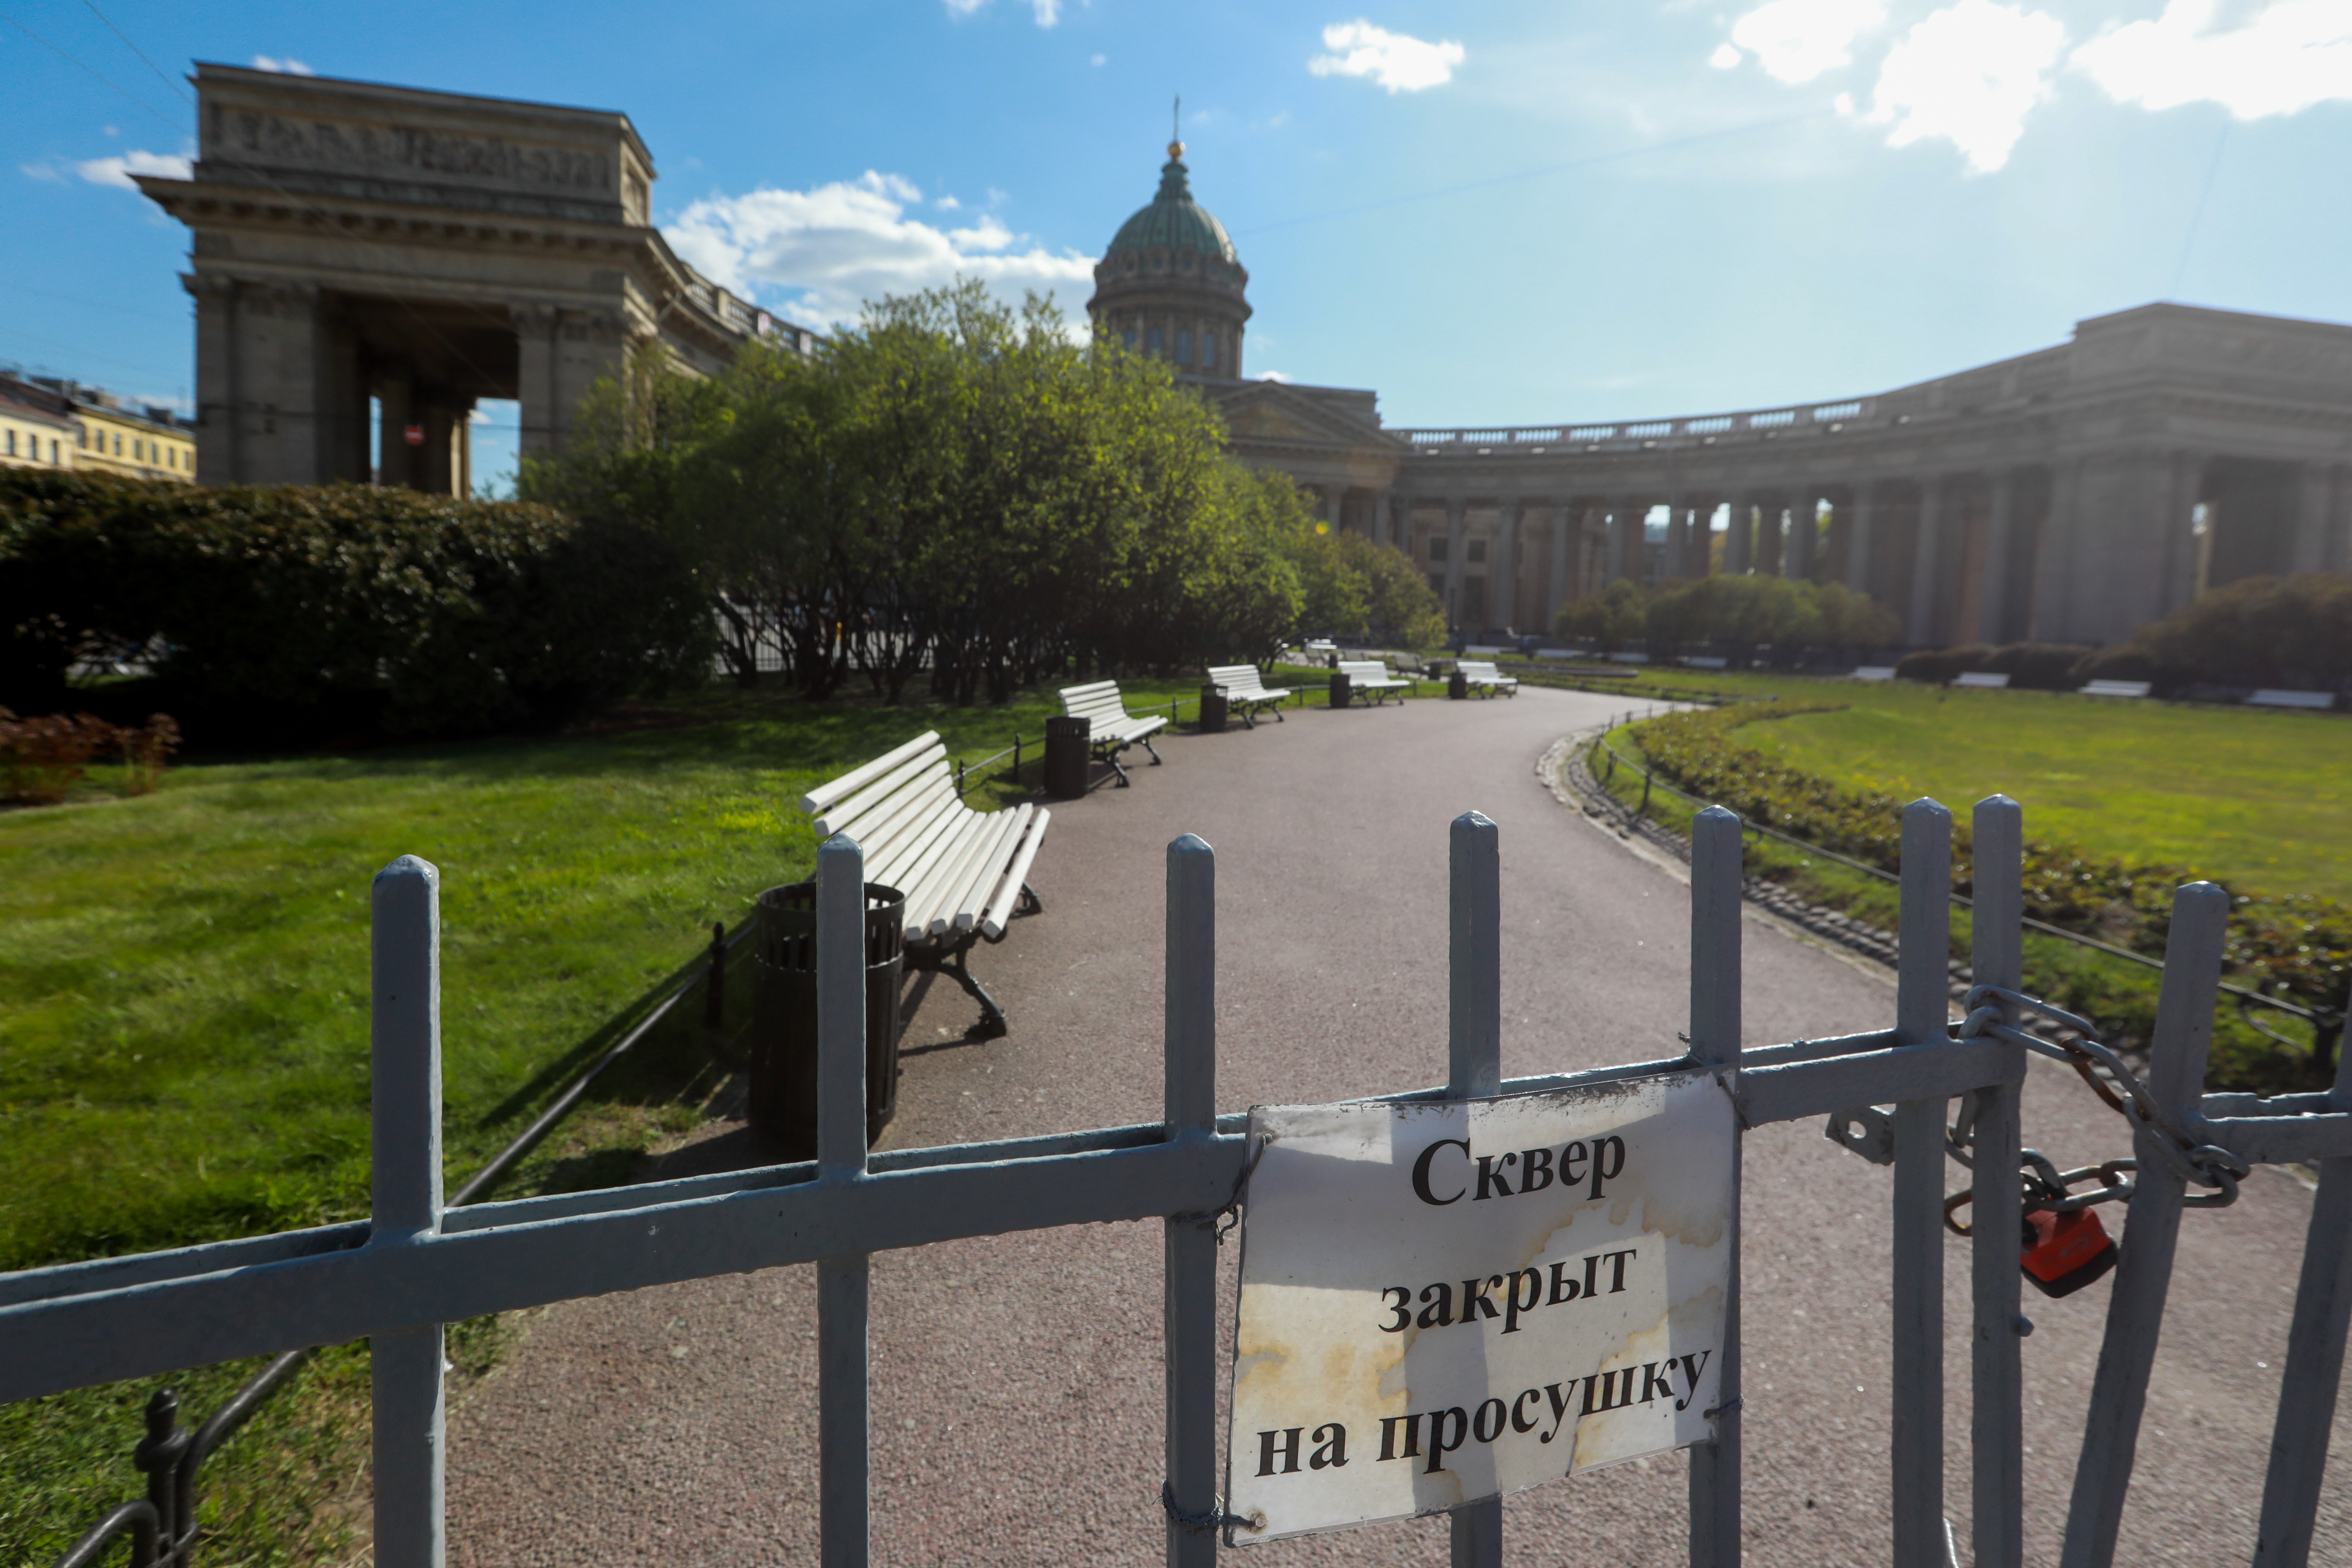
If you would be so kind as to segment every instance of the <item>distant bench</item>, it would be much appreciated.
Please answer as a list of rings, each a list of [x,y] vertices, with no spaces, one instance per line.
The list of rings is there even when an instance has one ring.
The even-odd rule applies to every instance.
[[[1376,707],[1391,692],[1401,699],[1414,689],[1413,683],[1392,673],[1381,660],[1359,661],[1340,660],[1336,665],[1336,673],[1348,679],[1351,699],[1357,694],[1369,695]]]
[[[2114,680],[2094,680],[2079,689],[2078,694],[2095,698],[2143,699],[2148,696],[2152,689],[2152,683],[2148,681]]]
[[[2265,689],[2256,690],[2245,700],[2247,705],[2308,710],[2330,710],[2334,705],[2336,694],[2327,691],[2314,691],[2281,689]]]
[[[1464,679],[1466,686],[1479,689],[1484,695],[1490,696],[1498,691],[1507,696],[1515,697],[1518,680],[1515,678],[1502,675],[1495,664],[1489,661],[1475,661],[1465,659],[1458,663],[1457,669]]]
[[[1001,1037],[1007,1030],[1003,1010],[968,971],[967,954],[976,941],[1001,942],[1015,911],[1042,912],[1042,903],[1024,881],[1051,817],[1047,809],[1026,804],[993,812],[977,812],[961,803],[940,735],[930,731],[809,792],[799,802],[822,838],[843,832],[860,843],[866,881],[897,889],[905,898],[904,941],[908,963],[919,970],[948,973],[983,1009],[978,1037]]]
[[[1688,668],[1715,670],[1726,670],[1728,666],[1728,658],[1719,656],[1689,657],[1683,661]]]
[[[1607,655],[1609,662],[1621,664],[1636,665],[1646,664],[1650,662],[1649,653],[1639,651],[1619,651]]]
[[[1954,687],[1992,689],[2001,689],[2010,687],[2011,674],[1981,671],[1969,671],[1956,675],[1951,683]]]
[[[1131,745],[1142,743],[1157,766],[1163,762],[1149,738],[1168,723],[1165,716],[1139,719],[1127,712],[1117,681],[1104,681],[1066,688],[1059,692],[1067,717],[1089,719],[1089,747],[1096,760],[1108,763],[1117,773],[1120,788],[1128,787],[1131,781],[1118,756]]]
[[[1881,682],[1891,681],[1895,678],[1895,667],[1859,667],[1851,672],[1851,679],[1861,681]]]
[[[1245,664],[1241,666],[1208,667],[1205,673],[1209,683],[1218,689],[1231,708],[1239,710],[1247,727],[1254,728],[1254,710],[1272,710],[1278,721],[1284,721],[1279,706],[1282,700],[1291,695],[1291,689],[1265,689],[1255,665]]]

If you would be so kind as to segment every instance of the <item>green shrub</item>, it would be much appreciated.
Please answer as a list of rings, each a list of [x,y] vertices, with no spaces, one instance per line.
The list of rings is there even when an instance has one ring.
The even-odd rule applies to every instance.
[[[1930,684],[1948,684],[1960,673],[2008,673],[2011,688],[2042,690],[2072,690],[2090,678],[2076,679],[2079,668],[2092,650],[2084,646],[2024,642],[1996,647],[1979,643],[1941,649],[1913,651],[1897,661],[1896,671],[1898,678]]]
[[[2242,688],[2280,687],[2334,689],[2352,679],[2352,574],[2305,574],[2284,577],[2252,577],[2208,592],[2176,614],[2143,627],[2127,642],[2099,650],[2080,661],[2073,672],[2082,679],[2147,679],[2168,690],[2200,684]]]
[[[626,524],[579,521],[548,509],[356,486],[201,489],[20,470],[0,476],[0,695],[26,707],[56,706],[73,660],[94,654],[122,658],[142,650],[194,728],[240,711],[340,711],[352,727],[451,734],[555,726],[632,692],[694,676],[709,658],[709,601],[674,548]]]

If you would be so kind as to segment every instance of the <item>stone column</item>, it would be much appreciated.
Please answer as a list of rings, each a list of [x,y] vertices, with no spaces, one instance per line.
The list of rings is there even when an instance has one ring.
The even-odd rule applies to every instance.
[[[1322,509],[1325,521],[1333,533],[1342,531],[1346,487],[1335,484],[1324,486]]]
[[[2310,461],[2297,466],[2295,524],[2292,569],[2298,574],[2324,571],[2327,556],[2327,531],[2332,476],[2328,465]]]
[[[1914,646],[1929,646],[1937,640],[1936,610],[1938,599],[1940,502],[1941,483],[1932,475],[1920,480],[1920,501],[1908,616],[1905,629],[1906,641]]]
[[[1560,607],[1568,599],[1570,542],[1569,508],[1566,504],[1555,504],[1551,511],[1549,577],[1549,590],[1543,630],[1549,636]]]
[[[184,274],[182,281],[194,300],[196,336],[196,481],[207,487],[234,484],[240,479],[239,391],[236,353],[237,301],[241,285],[235,279],[214,274]]]
[[[1622,498],[1612,503],[1607,544],[1606,578],[1610,584],[1628,578],[1639,583],[1643,576],[1643,514],[1647,508],[1635,498]]]
[[[1979,612],[1976,636],[1979,641],[1997,644],[2006,641],[2005,626],[2008,573],[2015,500],[2015,471],[2005,468],[1994,470],[1991,480],[1979,597]]]
[[[378,484],[393,488],[415,488],[420,469],[416,449],[406,443],[406,427],[422,417],[415,405],[413,384],[406,373],[388,375],[378,383],[377,397],[380,406],[379,450],[376,462]]]
[[[524,456],[546,456],[561,449],[565,411],[559,405],[557,378],[559,310],[550,305],[519,305],[509,309],[517,334],[519,355],[518,392],[520,433],[519,450]]]
[[[1858,481],[1853,487],[1852,516],[1847,533],[1846,585],[1854,592],[1868,595],[1870,586],[1872,531],[1875,486],[1868,481]]]
[[[1783,501],[1774,498],[1758,509],[1753,555],[1754,568],[1758,574],[1785,575],[1787,535],[1783,524]]]
[[[1685,508],[1682,500],[1676,500],[1669,502],[1669,517],[1665,533],[1663,577],[1671,580],[1678,580],[1686,574],[1687,526]]]
[[[2069,590],[2073,574],[2073,548],[2077,527],[2076,514],[2082,486],[2082,458],[2071,457],[2059,459],[2053,466],[2053,489],[2048,516],[2039,536],[2033,572],[2033,599],[2030,611],[2030,636],[2034,641],[2063,641],[2071,608]]]
[[[1788,513],[1788,531],[1784,557],[1784,574],[1798,581],[1811,581],[1813,573],[1818,535],[1818,498],[1808,490],[1792,496]]]
[[[278,283],[247,288],[240,293],[236,321],[235,353],[242,426],[238,441],[237,482],[311,484],[322,482],[321,437],[334,422],[322,393],[320,291],[314,284]]]
[[[1449,626],[1457,624],[1465,542],[1465,521],[1466,510],[1466,499],[1455,497],[1445,500],[1447,536],[1444,600]]]
[[[1519,546],[1524,503],[1518,497],[1504,497],[1500,503],[1500,559],[1490,566],[1490,580],[1499,585],[1500,605],[1494,604],[1490,595],[1489,617],[1495,618],[1499,608],[1501,626],[1515,630],[1524,630],[1518,625],[1519,594],[1518,574],[1521,556]]]
[[[1745,492],[1735,490],[1727,497],[1727,537],[1724,568],[1726,575],[1746,574],[1752,570],[1751,550],[1753,531],[1753,501]]]
[[[1370,536],[1375,542],[1385,544],[1392,542],[1393,527],[1391,492],[1384,489],[1373,492],[1373,511],[1370,522]]]
[[[1390,492],[1387,500],[1388,529],[1387,542],[1410,556],[1412,552],[1412,518],[1415,503],[1414,498],[1397,492]]]

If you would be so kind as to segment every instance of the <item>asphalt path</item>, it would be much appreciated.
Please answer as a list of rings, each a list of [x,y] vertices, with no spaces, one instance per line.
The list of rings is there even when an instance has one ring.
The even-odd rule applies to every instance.
[[[1190,830],[1215,847],[1219,900],[1219,1107],[1339,1100],[1444,1080],[1447,823],[1475,807],[1500,824],[1505,1074],[1513,1076],[1675,1056],[1686,1019],[1687,888],[1554,797],[1535,774],[1550,743],[1612,713],[1609,698],[1530,689],[1514,700],[1290,711],[1283,723],[1160,742],[1167,765],[1137,767],[1134,785],[1059,806],[1032,879],[1046,907],[973,962],[1013,1021],[1009,1039],[962,1043],[971,1005],[947,983],[930,989],[909,1025],[899,1114],[885,1146],[929,1145],[1158,1120],[1165,844]],[[875,1257],[872,1279],[873,1556],[883,1564],[1152,1563],[1161,1560],[1160,1238],[1158,1222],[1016,1234]],[[531,1315],[520,1347],[452,1416],[448,1484],[451,1563],[462,1565],[817,1563],[814,1277],[803,1266],[569,1303]],[[1746,1141],[1746,1561],[1800,1565],[1882,1562],[1888,1556],[1888,1171],[1838,1150],[1813,1121],[1760,1129]],[[2188,1213],[2117,1563],[2210,1565],[2249,1558],[2309,1194],[2289,1173],[2259,1170],[2234,1209]],[[1686,1560],[1684,1460],[1673,1455],[1549,1484],[1505,1503],[1506,1559],[1514,1563],[1676,1564]],[[2025,1295],[2037,1331],[2025,1342],[2029,1560],[2053,1563],[2108,1296],[2105,1280],[2061,1301]],[[1750,1046],[1891,1026],[1892,978],[1752,919],[1745,922],[1744,1041]],[[2025,1097],[2026,1141],[2072,1166],[2127,1152],[2125,1128],[2064,1069],[2037,1065]],[[1263,1563],[1444,1563],[1447,1528],[1436,1519],[1241,1549]],[[1968,1250],[1947,1245],[1947,1505],[1968,1562]],[[2315,1563],[2352,1562],[2352,1489],[2340,1458],[2324,1502]],[[741,1128],[717,1122],[671,1161],[677,1170],[760,1160]],[[1236,1248],[1225,1247],[1223,1298],[1230,1320]],[[2352,1418],[2338,1415],[2335,1452],[2352,1456]]]

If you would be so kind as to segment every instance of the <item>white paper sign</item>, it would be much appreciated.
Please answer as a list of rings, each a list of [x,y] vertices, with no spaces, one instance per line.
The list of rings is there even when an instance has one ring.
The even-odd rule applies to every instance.
[[[1255,1108],[1251,1117],[1255,1163],[1246,1191],[1228,1468],[1228,1539],[1235,1545],[1434,1511],[1711,1436],[1727,1289],[1736,1119],[1728,1091],[1712,1074],[1696,1071],[1559,1091],[1464,1101]]]

